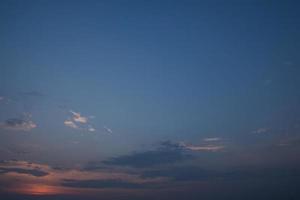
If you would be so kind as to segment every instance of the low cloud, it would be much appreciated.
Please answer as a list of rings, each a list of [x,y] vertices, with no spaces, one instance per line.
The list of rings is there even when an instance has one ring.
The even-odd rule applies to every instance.
[[[0,167],[0,174],[4,174],[13,172],[15,173],[22,174],[26,174],[31,175],[36,177],[40,177],[48,175],[48,173],[38,169],[26,169],[20,168]]]
[[[32,129],[36,128],[37,126],[34,122],[29,119],[11,118],[12,119],[8,119],[4,122],[0,124],[0,127],[4,129],[15,131],[30,131]]]
[[[98,180],[93,179],[89,180],[64,180],[62,184],[64,186],[78,188],[128,188],[133,189],[142,188],[143,186],[143,184],[138,183],[134,183],[122,180]]]
[[[28,162],[24,161],[18,161],[13,160],[9,161],[0,161],[0,175],[3,174],[8,174],[12,173],[30,175],[36,177],[41,177],[45,176],[49,174],[47,171],[49,171],[49,167],[45,166],[47,165],[42,165]]]
[[[184,166],[172,166],[167,168],[146,170],[140,175],[145,178],[150,178],[161,177],[168,178],[172,180],[178,182],[195,181],[199,181],[220,180],[227,181],[252,179],[256,178],[268,180],[270,181],[271,179],[278,180],[278,178],[284,178],[299,177],[300,171],[297,169],[292,168],[286,171],[281,169],[275,168],[245,168],[219,169],[220,170],[212,169],[206,169],[199,166],[189,165]]]
[[[163,178],[144,178],[137,174],[127,173],[123,171],[118,171],[106,169],[95,171],[89,171],[79,168],[68,168],[52,167],[48,165],[23,161],[12,160],[10,161],[0,161],[0,185],[3,186],[0,190],[4,191],[13,192],[21,194],[41,194],[45,195],[56,194],[69,194],[67,193],[75,194],[79,192],[88,194],[91,189],[117,188],[124,189],[138,189],[147,185],[151,186],[151,185],[160,183],[166,180]]]
[[[185,161],[190,159],[193,158],[191,155],[184,151],[185,150],[178,145],[179,144],[168,142],[170,141],[165,141],[167,142],[162,142],[158,148],[154,150],[152,150],[141,152],[133,153],[128,155],[124,155],[117,157],[112,158],[104,161],[101,163],[108,165],[121,166],[125,166],[139,168],[144,168],[162,165],[175,163]]]

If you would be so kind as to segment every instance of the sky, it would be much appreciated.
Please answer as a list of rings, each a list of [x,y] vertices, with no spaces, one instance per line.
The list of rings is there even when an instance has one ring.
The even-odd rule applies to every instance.
[[[0,8],[0,199],[13,200],[72,200],[100,199],[141,200],[159,199],[219,200],[224,199],[291,200],[300,199],[300,89],[300,23],[299,2],[291,0],[189,0],[185,1],[169,0],[25,0],[1,0]]]

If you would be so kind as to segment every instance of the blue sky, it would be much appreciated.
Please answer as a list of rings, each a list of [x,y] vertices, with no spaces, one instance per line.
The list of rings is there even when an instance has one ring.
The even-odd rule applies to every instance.
[[[199,199],[201,192],[204,199],[220,199],[221,195],[234,199],[270,199],[286,197],[300,198],[294,187],[299,183],[300,97],[299,87],[300,83],[299,2],[290,0],[286,1],[221,1],[91,1],[10,0],[0,2],[0,55],[0,195],[6,198],[48,198],[55,194],[63,198],[73,198],[79,192],[85,200],[88,190],[94,191],[89,198],[96,198],[103,195],[108,199],[116,199],[115,192],[120,193],[123,199],[149,199],[153,198],[170,199]],[[224,186],[238,187],[235,192]],[[276,179],[280,184],[268,184]],[[17,183],[13,181],[16,177],[22,180]],[[267,188],[263,193],[260,188]],[[271,194],[274,189],[279,192]],[[20,189],[14,190],[17,185]]]

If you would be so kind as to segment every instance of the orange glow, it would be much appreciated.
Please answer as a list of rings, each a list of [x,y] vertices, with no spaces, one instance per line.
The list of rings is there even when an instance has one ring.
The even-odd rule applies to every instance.
[[[39,185],[33,184],[35,185],[28,185],[18,188],[15,192],[24,194],[33,195],[50,195],[59,194],[63,193],[62,189],[58,187],[45,185]]]

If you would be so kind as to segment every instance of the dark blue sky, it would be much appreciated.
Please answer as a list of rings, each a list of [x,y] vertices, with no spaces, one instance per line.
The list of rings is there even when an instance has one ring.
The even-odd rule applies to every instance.
[[[84,200],[88,190],[94,190],[89,198],[103,196],[109,199],[122,198],[114,196],[116,192],[123,194],[125,199],[136,197],[140,199],[186,199],[199,199],[202,193],[204,199],[273,199],[300,198],[294,187],[299,183],[300,123],[300,66],[300,16],[299,12],[300,4],[296,1],[238,0],[198,1],[136,1],[132,0],[112,1],[5,0],[0,2],[0,161],[0,193],[7,198],[17,198],[21,195],[58,195],[65,198],[72,198],[79,192]],[[229,186],[238,188],[232,192]],[[275,181],[282,184],[268,184]],[[16,177],[22,181],[15,182]],[[271,194],[274,189],[279,192]]]

